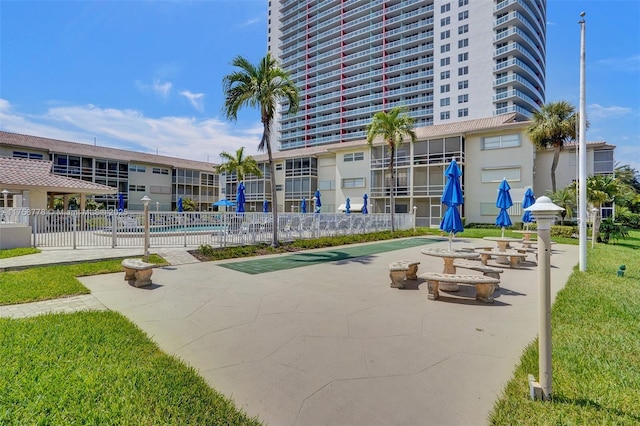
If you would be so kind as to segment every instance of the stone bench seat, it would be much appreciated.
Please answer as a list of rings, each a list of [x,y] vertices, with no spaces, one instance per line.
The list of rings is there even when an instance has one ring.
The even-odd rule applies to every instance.
[[[393,262],[389,265],[389,273],[391,281],[391,288],[404,288],[404,281],[408,279],[409,280],[417,280],[417,276],[418,266],[420,263],[419,261],[407,260],[401,260]]]
[[[481,264],[481,263],[471,261],[459,260],[454,261],[454,266],[457,268],[462,268],[476,271],[481,272],[485,275],[494,278],[500,279],[500,274],[504,272],[504,270],[496,267]]]
[[[432,300],[439,300],[439,286],[441,282],[450,283],[475,285],[476,289],[476,300],[488,303],[493,303],[493,294],[495,289],[495,285],[499,283],[499,279],[482,275],[466,275],[454,274],[432,273],[423,273],[418,277],[428,282],[428,298]]]
[[[138,288],[141,287],[148,286],[152,284],[151,276],[153,272],[154,264],[144,262],[139,259],[124,259],[121,263],[122,267],[124,268],[125,274],[124,280],[130,282],[128,283]]]
[[[527,257],[527,253],[520,253],[516,250],[500,251],[485,251],[487,250],[479,252],[482,265],[487,265],[487,261],[493,256],[500,258],[508,258],[508,263],[511,269],[520,269],[520,262]],[[504,262],[507,263],[507,261]]]

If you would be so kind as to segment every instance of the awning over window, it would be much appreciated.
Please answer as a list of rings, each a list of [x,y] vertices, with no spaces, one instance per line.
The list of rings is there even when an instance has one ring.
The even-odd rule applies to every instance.
[[[350,211],[353,212],[361,212],[363,207],[363,204],[350,203]],[[342,212],[346,211],[346,204],[342,204],[338,207],[338,211],[342,211]]]

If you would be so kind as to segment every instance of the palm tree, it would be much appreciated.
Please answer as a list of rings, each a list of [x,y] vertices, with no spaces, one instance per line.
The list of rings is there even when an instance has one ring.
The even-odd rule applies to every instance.
[[[228,119],[237,121],[237,112],[244,106],[256,107],[260,108],[261,121],[263,125],[263,134],[258,147],[259,151],[267,150],[270,174],[273,209],[273,235],[272,246],[277,248],[278,244],[277,230],[278,232],[276,177],[270,140],[272,125],[278,102],[283,101],[288,102],[289,112],[293,113],[298,110],[299,102],[298,90],[287,72],[281,69],[268,52],[256,67],[240,55],[235,58],[231,64],[239,69],[224,77],[223,86],[225,95],[224,112]]]
[[[371,123],[366,128],[368,145],[371,146],[374,140],[377,136],[381,136],[386,143],[388,148],[390,157],[389,170],[392,180],[390,193],[391,221],[392,232],[395,232],[394,211],[395,211],[394,194],[396,185],[394,160],[397,147],[402,144],[403,140],[408,136],[412,142],[416,142],[417,138],[414,128],[414,119],[408,115],[407,110],[401,107],[395,107],[388,113],[382,111],[378,112],[374,115]]]
[[[551,169],[552,192],[556,193],[556,178],[555,173],[558,163],[560,152],[565,143],[576,139],[576,124],[578,121],[578,116],[573,105],[565,101],[557,102],[544,105],[540,110],[533,112],[532,123],[527,129],[527,134],[532,142],[539,148],[544,149],[553,147],[554,153]]]
[[[598,218],[601,208],[604,203],[613,201],[619,190],[619,183],[617,179],[611,176],[595,175],[587,178],[586,186],[587,188],[587,199],[596,209],[596,214],[594,218],[593,228],[594,232],[593,238],[597,238],[599,229]]]
[[[244,147],[240,147],[234,155],[223,151],[219,156],[223,159],[223,163],[215,168],[216,172],[220,174],[221,173],[231,174],[235,173],[238,181],[239,182],[243,181],[244,176],[249,175],[253,175],[258,177],[262,177],[262,172],[254,158],[250,156],[244,156]]]
[[[555,192],[550,194],[551,201],[564,209],[561,213],[561,225],[564,225],[564,220],[567,215],[570,219],[573,215],[573,209],[576,203],[576,197],[574,188],[570,187],[566,187]]]

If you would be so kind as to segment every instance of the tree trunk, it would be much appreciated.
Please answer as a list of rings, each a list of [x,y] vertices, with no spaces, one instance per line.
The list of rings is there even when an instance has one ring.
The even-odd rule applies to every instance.
[[[561,148],[561,145],[557,145],[555,146],[554,147],[554,154],[552,163],[551,168],[551,172],[552,192],[555,193],[556,191],[556,174],[555,174],[559,159],[560,152]]]
[[[391,177],[390,203],[391,215],[391,228],[393,234],[395,231],[395,204],[394,195],[396,186],[395,169],[394,159],[395,155],[395,145],[391,141],[390,148],[390,157],[391,155],[389,166]]]
[[[270,144],[269,136],[267,136],[266,145],[267,150],[268,154],[268,161],[270,173],[272,202],[272,219],[273,217],[272,226],[272,241],[271,246],[274,248],[278,247],[279,244],[278,239],[278,226],[277,197],[276,184],[275,165],[273,161],[271,145]],[[265,122],[265,133],[270,131],[270,126]]]

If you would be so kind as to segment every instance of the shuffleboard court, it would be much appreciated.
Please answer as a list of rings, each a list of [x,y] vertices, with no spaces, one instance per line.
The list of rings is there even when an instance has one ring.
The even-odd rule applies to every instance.
[[[407,239],[398,240],[348,247],[343,247],[322,251],[299,253],[289,255],[266,258],[256,258],[234,262],[224,263],[217,265],[222,267],[253,275],[263,273],[308,266],[325,262],[331,262],[373,255],[380,253],[414,247],[437,242],[437,240],[422,238],[411,238]]]

